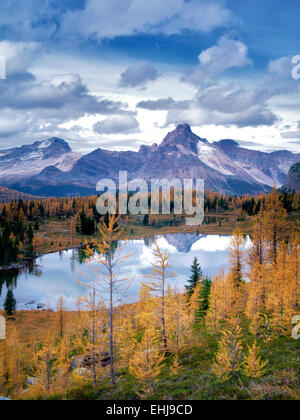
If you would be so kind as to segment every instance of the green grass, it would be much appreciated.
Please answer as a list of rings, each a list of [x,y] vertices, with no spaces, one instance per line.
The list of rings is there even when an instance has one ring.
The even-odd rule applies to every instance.
[[[300,400],[300,342],[290,338],[280,337],[268,343],[260,343],[262,350],[262,356],[264,360],[268,360],[268,368],[265,376],[257,380],[247,378],[243,373],[239,373],[223,384],[211,373],[211,367],[217,347],[217,339],[208,335],[202,330],[198,333],[199,344],[184,350],[180,355],[180,361],[181,367],[178,375],[174,376],[170,374],[169,365],[171,356],[167,358],[156,386],[153,399],[166,400]],[[117,383],[113,388],[107,379],[102,380],[95,388],[90,384],[74,387],[65,393],[53,395],[47,399],[80,400],[137,400],[141,398],[137,394],[141,392],[141,387],[125,368],[119,373]]]

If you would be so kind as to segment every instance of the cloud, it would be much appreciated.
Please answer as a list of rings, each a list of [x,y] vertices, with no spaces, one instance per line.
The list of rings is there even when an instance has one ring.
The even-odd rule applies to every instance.
[[[271,126],[276,122],[277,118],[271,111],[261,106],[255,105],[248,109],[241,111],[242,112],[228,113],[220,112],[215,110],[211,111],[191,103],[190,108],[183,110],[173,110],[168,112],[166,121],[166,125],[177,124],[183,121],[193,126],[210,125],[234,125],[240,128],[249,126],[256,127],[263,125]]]
[[[227,114],[242,112],[258,104],[263,104],[266,100],[270,98],[270,92],[268,88],[258,88],[254,87],[250,88],[243,87],[235,83],[228,83],[221,82],[221,83],[212,85],[206,88],[200,88],[197,94],[196,100],[203,108],[216,111]]]
[[[38,39],[40,40],[51,37],[57,30],[59,25],[59,15],[62,11],[62,2],[57,2],[46,0],[28,0],[24,1],[16,0],[8,0],[10,1],[1,2],[0,27],[1,31],[5,34],[6,38],[11,39],[18,39],[27,40]]]
[[[29,68],[40,55],[41,53],[41,47],[39,43],[33,42],[14,42],[6,40],[4,41],[0,41],[0,55],[5,57],[6,63],[6,71],[8,75],[15,73],[19,74],[26,73]]]
[[[117,116],[115,117],[109,117],[104,120],[99,122],[94,125],[94,131],[100,134],[125,134],[136,133],[140,131],[139,123],[135,117],[131,116]]]
[[[140,63],[134,66],[129,67],[120,75],[119,86],[122,87],[133,87],[144,86],[148,82],[156,80],[159,76],[159,72],[153,67],[147,63]]]
[[[229,24],[233,19],[231,12],[223,6],[223,1],[215,0],[163,0],[87,0],[85,8],[82,10],[68,11],[63,18],[62,25],[62,34],[67,35],[76,33],[83,36],[88,37],[92,36],[100,40],[108,38],[109,39],[122,36],[130,36],[139,33],[163,33],[168,35],[181,33],[186,30],[208,32],[216,28]]]
[[[285,139],[300,139],[300,130],[296,130],[296,131],[283,132],[281,133],[281,137]]]
[[[198,84],[206,79],[211,79],[229,69],[237,67],[243,67],[252,63],[248,57],[248,49],[246,45],[239,41],[233,40],[225,36],[219,39],[217,44],[201,52],[199,56],[199,64],[185,75],[183,79],[185,81],[194,84]]]
[[[271,109],[271,100],[277,96],[296,92],[299,88],[291,76],[291,61],[289,57],[284,57],[270,62],[264,75],[257,77],[254,83],[249,81],[225,78],[223,74],[220,79],[221,73],[233,67],[241,67],[250,63],[247,46],[240,42],[223,37],[217,44],[201,52],[199,56],[200,64],[182,78],[187,81],[198,86],[198,91],[193,100],[183,102],[176,102],[170,106],[166,120],[166,126],[185,121],[195,126],[206,125],[233,125],[240,128],[247,127],[271,126],[279,119]],[[293,134],[288,133],[283,135],[292,138]]]
[[[7,78],[0,81],[0,131],[1,143],[7,146],[43,138],[50,135],[61,136],[66,136],[77,140],[82,138],[83,132],[82,128],[76,127],[66,130],[61,125],[88,115],[110,115],[131,116],[136,114],[128,109],[128,103],[113,100],[109,98],[91,94],[79,75],[75,73],[56,75],[47,80],[39,80],[31,73],[30,69],[41,52],[39,44],[32,42],[25,43],[21,42],[1,41],[0,46],[0,55],[4,55],[7,60]]]
[[[13,136],[17,134],[23,133],[30,128],[30,120],[26,114],[27,113],[17,113],[13,110],[6,109],[1,111],[0,118],[0,138],[4,138]]]
[[[57,75],[49,80],[38,82],[33,75],[27,74],[18,74],[12,73],[7,79],[0,81],[0,107],[8,107],[13,109],[26,110],[40,109],[41,110],[49,110],[49,116],[57,114],[59,118],[65,114],[70,118],[78,118],[86,113],[107,115],[116,114],[132,114],[126,109],[127,104],[92,95],[89,92],[87,88],[82,82],[81,78],[77,73],[69,74]]]
[[[142,101],[137,104],[137,108],[140,108],[153,111],[162,110],[167,110],[171,109],[175,106],[176,102],[173,98],[170,97],[165,99],[152,100]]]

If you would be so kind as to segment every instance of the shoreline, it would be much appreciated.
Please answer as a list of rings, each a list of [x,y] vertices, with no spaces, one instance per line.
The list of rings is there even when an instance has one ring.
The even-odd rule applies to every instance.
[[[155,232],[151,231],[147,232],[147,227],[142,232],[138,230],[133,233],[127,232],[127,230],[121,230],[122,234],[119,239],[119,241],[130,241],[148,239],[163,235],[188,234],[210,235],[227,236],[231,236],[233,227],[232,222],[227,225],[223,225],[223,229],[215,224],[200,226],[171,226],[155,229]],[[4,267],[0,266],[0,275],[7,273],[18,272],[27,268],[36,262],[36,260],[44,256],[56,253],[69,251],[74,249],[78,250],[84,246],[84,242],[89,239],[94,239],[94,236],[82,238],[82,242],[63,248],[50,249],[49,251],[37,253],[36,257],[28,258],[24,263],[14,263],[9,266]],[[242,224],[246,222],[241,222],[240,224],[244,234],[250,234],[248,226]],[[127,229],[133,229],[140,226],[128,226]],[[231,232],[224,228],[225,226],[230,227]]]

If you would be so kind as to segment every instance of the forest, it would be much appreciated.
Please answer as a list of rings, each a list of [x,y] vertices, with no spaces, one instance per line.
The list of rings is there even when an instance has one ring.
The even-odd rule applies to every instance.
[[[8,221],[23,213],[30,226],[44,217],[72,217],[72,229],[81,231],[87,219],[99,233],[85,243],[84,258],[90,269],[89,276],[78,273],[73,280],[85,286],[87,292],[74,302],[77,311],[66,310],[64,295],[58,301],[55,310],[49,307],[43,312],[7,312],[8,328],[7,340],[0,342],[0,394],[15,399],[174,399],[253,399],[265,399],[300,400],[299,324],[300,304],[300,240],[298,220],[288,221],[288,211],[299,208],[299,196],[280,194],[274,189],[269,195],[252,198],[223,197],[210,193],[206,199],[206,207],[216,211],[223,206],[251,215],[251,248],[245,248],[245,236],[236,222],[229,250],[229,269],[210,279],[203,274],[200,262],[195,258],[185,291],[178,290],[173,286],[176,275],[170,265],[168,253],[160,249],[157,243],[153,246],[153,263],[151,273],[142,279],[138,302],[131,305],[122,300],[131,279],[122,276],[122,266],[129,257],[126,253],[126,242],[118,243],[122,227],[121,216],[107,216],[98,220],[93,210],[94,201],[85,202],[81,199],[47,200],[31,205],[24,203],[18,208],[16,202],[2,208],[2,220]],[[12,295],[6,302],[6,310],[12,309],[14,303]],[[24,227],[24,236],[28,239],[28,229]]]
[[[92,197],[60,198],[52,198],[36,200],[14,200],[9,203],[0,203],[0,266],[8,267],[16,263],[22,263],[33,260],[37,255],[69,248],[76,245],[80,246],[92,235],[99,236],[97,226],[101,221],[108,222],[108,215],[102,216],[97,213],[96,204],[97,196]],[[215,223],[220,229],[223,222],[244,221],[258,214],[264,205],[267,195],[263,194],[255,197],[247,196],[227,196],[210,191],[205,194],[205,222],[209,224]],[[129,215],[123,215],[119,220],[123,233],[123,238],[128,239],[134,235],[136,225],[150,227],[155,231],[162,227],[181,227],[184,223],[184,216],[174,216],[174,201],[171,195],[170,216],[164,219],[161,215],[152,215],[138,216],[134,218]],[[289,213],[299,209],[300,198],[298,194],[282,191],[279,195],[284,208]],[[149,237],[153,232],[149,229],[146,233]],[[54,238],[48,239],[55,230]],[[222,216],[223,213],[224,217],[217,219],[213,216]],[[232,223],[228,226],[232,233]],[[69,235],[61,234],[67,230]],[[45,231],[39,229],[45,226]],[[149,207],[151,205],[149,195]]]

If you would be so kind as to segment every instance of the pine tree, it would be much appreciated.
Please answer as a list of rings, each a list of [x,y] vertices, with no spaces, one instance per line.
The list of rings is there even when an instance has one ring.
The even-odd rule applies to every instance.
[[[12,316],[13,314],[16,310],[16,300],[11,289],[9,289],[4,303],[4,309],[7,316]]]
[[[203,276],[202,270],[197,258],[196,256],[191,267],[191,276],[188,281],[188,285],[185,286],[188,297],[189,298],[191,297],[193,293],[196,286]]]
[[[197,298],[197,307],[195,311],[195,324],[198,325],[204,320],[207,314],[209,309],[210,301],[211,285],[212,283],[210,279],[206,278],[201,282],[201,288]]]

